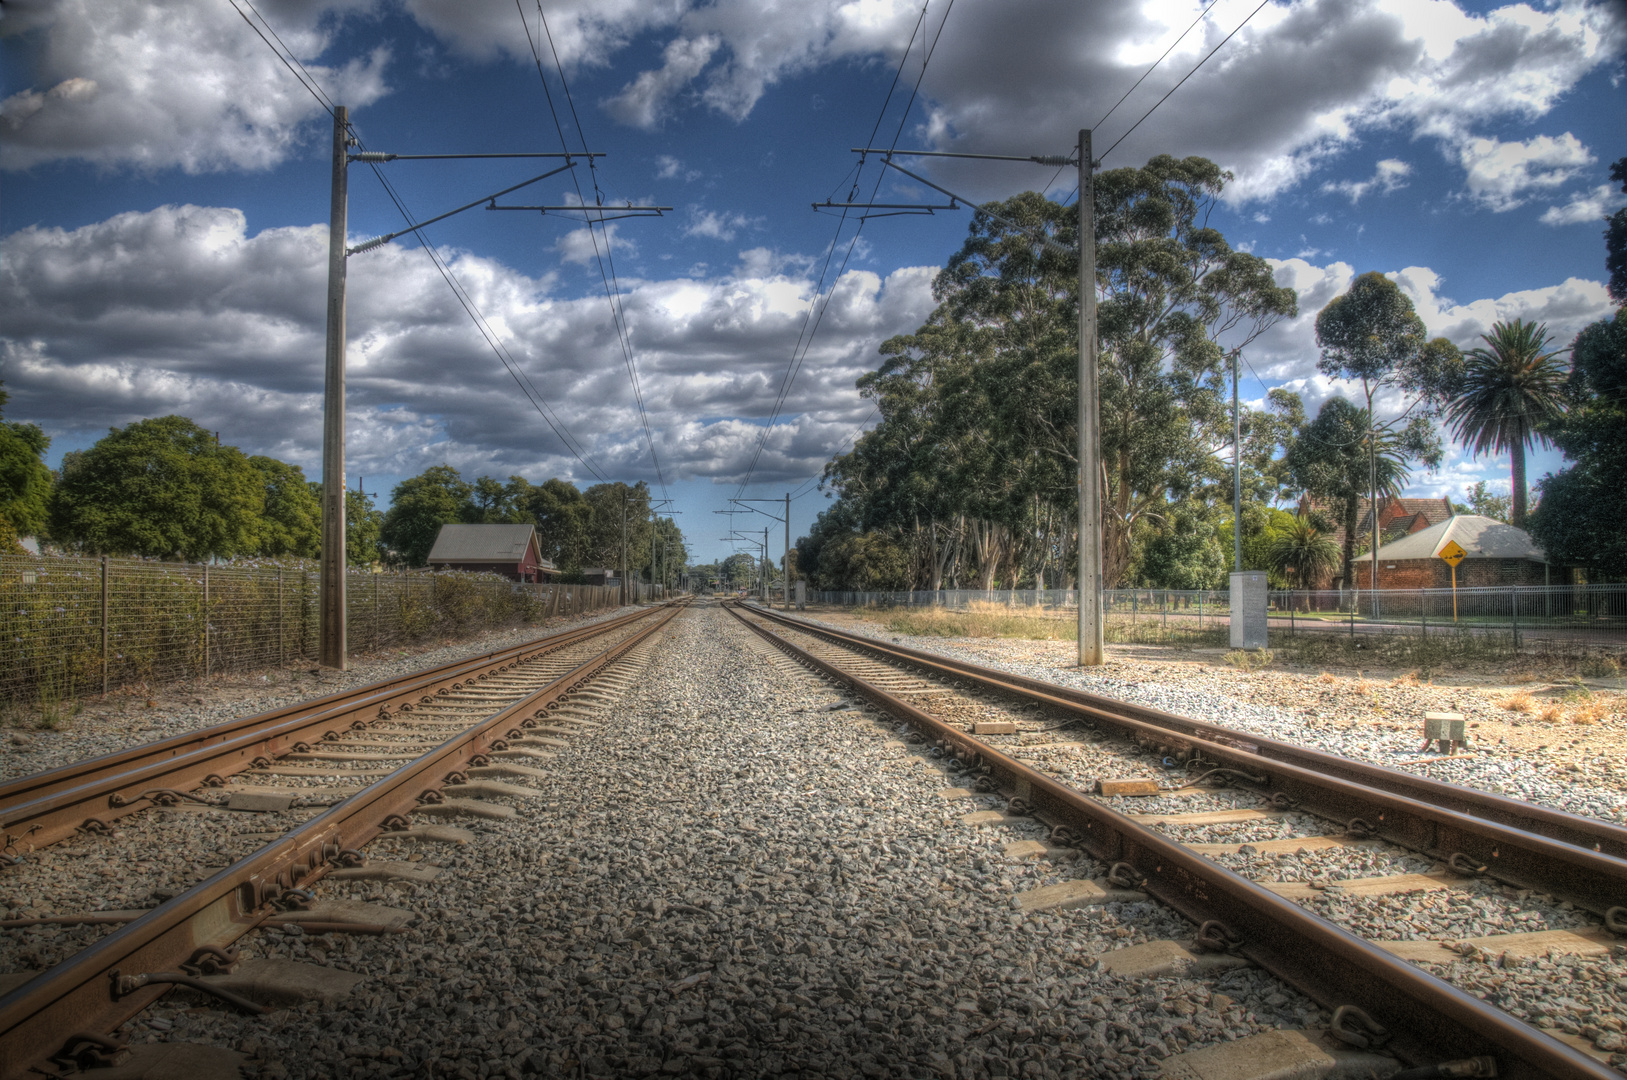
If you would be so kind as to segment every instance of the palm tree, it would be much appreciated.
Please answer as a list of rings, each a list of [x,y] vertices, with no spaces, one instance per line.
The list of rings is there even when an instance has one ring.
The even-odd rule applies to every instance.
[[[1339,547],[1311,522],[1304,517],[1296,517],[1293,522],[1276,531],[1267,550],[1267,558],[1271,567],[1290,576],[1294,584],[1300,588],[1314,588],[1341,565],[1341,553]]]
[[[1526,513],[1525,449],[1530,442],[1551,445],[1541,426],[1562,414],[1567,367],[1557,359],[1560,350],[1548,351],[1549,335],[1545,324],[1516,321],[1494,323],[1491,333],[1481,336],[1486,345],[1468,351],[1459,391],[1445,412],[1457,439],[1470,447],[1475,457],[1489,452],[1511,454],[1512,525],[1522,526]]]

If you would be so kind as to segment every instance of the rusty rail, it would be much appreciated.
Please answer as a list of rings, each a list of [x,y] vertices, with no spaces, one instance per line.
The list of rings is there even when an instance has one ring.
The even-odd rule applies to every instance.
[[[753,608],[756,614],[814,636],[1050,706],[1112,726],[1162,753],[1186,752],[1223,767],[1258,776],[1258,781],[1235,779],[1236,785],[1255,789],[1265,798],[1512,885],[1550,892],[1608,920],[1627,920],[1627,828],[1317,751],[967,663],[835,631]]]
[[[174,972],[202,950],[221,949],[269,918],[268,903],[284,890],[309,885],[324,875],[348,851],[356,850],[384,832],[388,817],[410,813],[424,792],[438,789],[449,773],[458,772],[520,728],[534,725],[558,699],[572,692],[665,626],[680,608],[671,605],[655,615],[648,626],[305,823],[0,998],[0,1079],[13,1080],[41,1063],[81,1032],[109,1033],[167,991],[168,985],[131,985],[140,975]],[[601,634],[624,623],[619,620],[592,628]]]
[[[326,696],[0,783],[0,855],[13,855],[59,842],[94,820],[103,824],[148,807],[141,794],[161,789],[190,790],[224,784],[232,775],[251,768],[258,757],[272,760],[291,751],[296,742],[318,742],[325,734],[363,725],[384,710],[394,710],[467,680],[477,680],[648,617],[646,610],[559,632],[527,643]]]
[[[840,668],[809,653],[766,628],[740,616],[731,605],[731,612],[753,631],[800,662],[853,689],[858,694],[981,769],[996,782],[1027,801],[1042,821],[1071,828],[1082,848],[1104,864],[1127,863],[1144,882],[1138,886],[1200,926],[1214,919],[1239,940],[1236,951],[1331,1009],[1352,1004],[1395,1033],[1387,1048],[1410,1063],[1434,1063],[1486,1055],[1496,1059],[1499,1076],[1519,1079],[1541,1077],[1620,1079],[1617,1072],[1522,1022],[1120,814]]]

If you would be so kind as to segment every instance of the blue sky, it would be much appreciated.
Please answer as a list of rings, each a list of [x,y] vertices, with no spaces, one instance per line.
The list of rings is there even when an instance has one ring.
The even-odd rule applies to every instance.
[[[1561,343],[1604,313],[1602,218],[1622,203],[1605,172],[1627,149],[1623,78],[1627,23],[1616,3],[1456,4],[1443,0],[1266,3],[1155,3],[984,2],[824,3],[550,0],[542,5],[571,95],[568,104],[533,0],[267,0],[256,7],[331,98],[346,104],[368,148],[406,153],[559,151],[560,137],[542,87],[545,77],[569,146],[605,152],[595,170],[576,167],[584,192],[675,207],[665,218],[616,222],[609,251],[661,474],[698,558],[723,556],[727,498],[797,492],[793,538],[824,504],[811,480],[871,413],[852,387],[887,336],[913,330],[931,310],[930,277],[965,236],[965,213],[870,221],[838,278],[854,232],[808,204],[848,192],[863,142],[993,153],[1064,153],[1196,18],[1196,25],[1096,133],[1099,154],[1238,25],[1248,23],[1109,156],[1104,168],[1136,164],[1157,153],[1208,155],[1236,174],[1214,221],[1231,243],[1268,258],[1301,298],[1301,317],[1273,329],[1251,348],[1244,397],[1289,385],[1314,407],[1340,388],[1315,372],[1314,314],[1358,273],[1379,269],[1403,284],[1431,329],[1469,347],[1498,319],[1541,318]],[[12,396],[7,418],[38,421],[54,438],[52,460],[142,416],[185,413],[251,452],[277,454],[317,476],[331,120],[244,20],[248,0],[7,4],[0,35],[0,376]],[[412,238],[350,259],[348,472],[379,491],[442,460],[475,475],[657,480],[594,250],[579,220],[474,209],[426,231],[489,325],[585,454],[574,458],[524,397]],[[531,161],[395,162],[381,167],[413,213],[424,219],[552,167]],[[1003,197],[1051,181],[1053,168],[940,161],[924,173],[972,199]],[[363,165],[350,168],[352,244],[403,225],[383,189]],[[1455,450],[1439,474],[1417,476],[1417,492],[1456,494],[1482,476],[1507,489],[1507,459],[1471,461]],[[810,310],[823,316],[760,456],[758,446]],[[579,190],[564,173],[503,200],[567,203]],[[888,180],[883,198],[914,202],[929,194]],[[1537,453],[1531,475],[1559,466],[1555,454]],[[543,51],[541,79],[521,19]]]

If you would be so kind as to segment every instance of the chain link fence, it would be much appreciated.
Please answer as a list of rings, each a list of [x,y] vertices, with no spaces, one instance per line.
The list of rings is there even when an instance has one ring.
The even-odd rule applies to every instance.
[[[193,565],[139,560],[0,555],[0,701],[53,702],[130,685],[261,669],[314,660],[318,650],[318,571],[313,563],[278,566]],[[562,616],[573,616],[621,604],[620,590],[615,587],[518,583],[498,575],[453,572],[389,574],[352,573],[347,580],[347,643],[350,653],[359,654],[440,637],[460,636]]]

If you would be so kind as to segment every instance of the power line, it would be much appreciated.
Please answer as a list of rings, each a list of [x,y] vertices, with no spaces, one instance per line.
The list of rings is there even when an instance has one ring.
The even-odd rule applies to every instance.
[[[1096,160],[1102,161],[1149,117],[1216,53],[1252,19],[1270,0],[1261,0],[1260,4],[1241,23],[1207,54],[1178,82]]]
[[[377,165],[370,163],[372,170],[432,261],[477,330],[521,391],[568,451],[596,478],[605,482],[605,477],[559,418],[506,347],[454,273],[443,262],[416,224],[416,220]],[[328,113],[333,114],[333,105],[314,75],[302,64],[251,0],[244,0],[265,27],[264,32],[238,7],[235,0],[229,0],[236,11]],[[358,149],[366,149],[360,138],[356,136]]]
[[[572,180],[587,218],[586,224],[611,310],[613,327],[622,351],[653,466],[664,497],[669,497],[638,375],[617,277],[613,266],[613,237],[603,218],[602,208],[595,220],[576,175],[573,171]],[[519,0],[515,0],[522,24],[563,150],[569,151],[568,142],[542,68],[540,53]],[[544,13],[538,0],[537,14],[548,41],[565,96],[585,152],[586,148],[585,131],[582,126]],[[589,158],[595,196],[594,207],[603,207],[603,194],[599,187],[595,162]],[[605,250],[601,254],[595,223],[605,230]]]
[[[861,217],[828,294],[820,305],[818,297],[835,250],[835,238],[828,250],[825,266],[816,285],[814,298],[810,302],[809,316],[805,316],[805,334],[800,334],[774,405],[744,477],[737,490],[737,496],[745,492],[766,447],[766,441],[781,414],[796,377],[805,362],[818,328],[834,296],[835,287],[851,258],[863,229],[865,219]],[[922,66],[902,113],[891,146],[895,149],[914,102],[954,4],[951,0],[930,45],[925,48]],[[877,132],[916,37],[924,23],[929,4],[924,4],[916,26],[873,129],[871,140]],[[872,202],[885,175],[884,171],[879,170],[872,194]],[[848,215],[845,208],[837,226],[837,238]]]
[[[1193,21],[1169,46],[1161,55],[1101,118],[1094,127],[1099,129],[1118,107],[1142,84],[1193,28],[1197,25],[1220,0],[1212,0]]]

